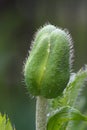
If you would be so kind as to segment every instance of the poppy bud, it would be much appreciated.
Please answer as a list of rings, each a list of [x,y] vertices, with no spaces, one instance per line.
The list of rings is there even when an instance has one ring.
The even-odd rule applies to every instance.
[[[37,32],[34,40],[32,46],[32,50],[31,48],[30,54],[26,61],[25,65],[24,70],[25,81],[28,89],[31,94],[35,96],[40,96],[40,95],[47,98],[54,98],[60,95],[63,91],[67,84],[69,80],[70,74],[70,69],[71,69],[70,65],[71,60],[70,51],[71,42],[69,34],[68,34],[63,30],[56,27],[52,25],[46,25]]]

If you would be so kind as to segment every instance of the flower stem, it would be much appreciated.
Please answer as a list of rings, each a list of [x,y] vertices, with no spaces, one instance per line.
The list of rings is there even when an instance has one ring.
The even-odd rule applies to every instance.
[[[47,99],[41,96],[39,96],[37,97],[36,106],[36,130],[46,130],[46,125],[47,117],[46,119],[47,109]]]

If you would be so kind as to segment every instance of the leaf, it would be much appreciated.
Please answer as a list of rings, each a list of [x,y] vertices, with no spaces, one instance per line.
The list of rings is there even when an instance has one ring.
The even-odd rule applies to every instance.
[[[66,129],[67,130],[87,130],[87,122],[77,121],[70,121]]]
[[[15,130],[15,128],[12,128],[11,122],[10,122],[9,118],[6,117],[6,115],[1,115],[1,112],[0,114],[0,130]]]
[[[87,117],[81,114],[80,111],[79,111],[76,109],[72,107],[67,106],[65,107],[61,107],[54,115],[49,118],[47,125],[47,130],[66,130],[66,126],[69,121],[74,120],[83,121],[87,121]]]
[[[80,94],[83,89],[83,88],[85,85],[85,83],[87,79],[87,66],[85,66],[85,70],[81,69],[77,74],[72,75],[70,81],[65,90],[63,93],[63,99],[62,97],[60,101],[62,104],[63,105],[75,106],[77,102],[77,98],[78,98]]]
[[[87,66],[86,64],[85,69],[83,69],[83,68],[79,70],[79,72],[71,74],[71,77],[69,82],[67,86],[63,92],[63,95],[60,97],[54,98],[56,99],[49,100],[49,107],[51,107],[51,109],[58,109],[58,107],[67,106],[68,105],[69,106],[73,106],[74,108],[77,102],[77,100],[81,92],[81,91],[85,85],[85,83],[87,79]]]

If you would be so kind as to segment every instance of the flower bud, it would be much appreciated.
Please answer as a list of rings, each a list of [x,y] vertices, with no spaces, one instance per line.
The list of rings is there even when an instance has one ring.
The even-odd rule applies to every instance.
[[[60,95],[63,91],[67,84],[69,80],[70,74],[70,61],[71,63],[70,48],[71,42],[70,37],[66,32],[52,25],[46,25],[37,32],[34,40],[32,46],[32,50],[31,48],[30,54],[27,60],[26,61],[24,69],[25,81],[28,89],[31,94],[35,96],[43,96],[47,98],[54,98]]]

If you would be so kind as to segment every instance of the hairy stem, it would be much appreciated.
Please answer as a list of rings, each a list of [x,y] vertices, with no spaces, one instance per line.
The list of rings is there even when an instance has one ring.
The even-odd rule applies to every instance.
[[[37,97],[36,106],[36,130],[46,130],[46,121],[47,107],[47,99],[41,96],[39,96]]]

